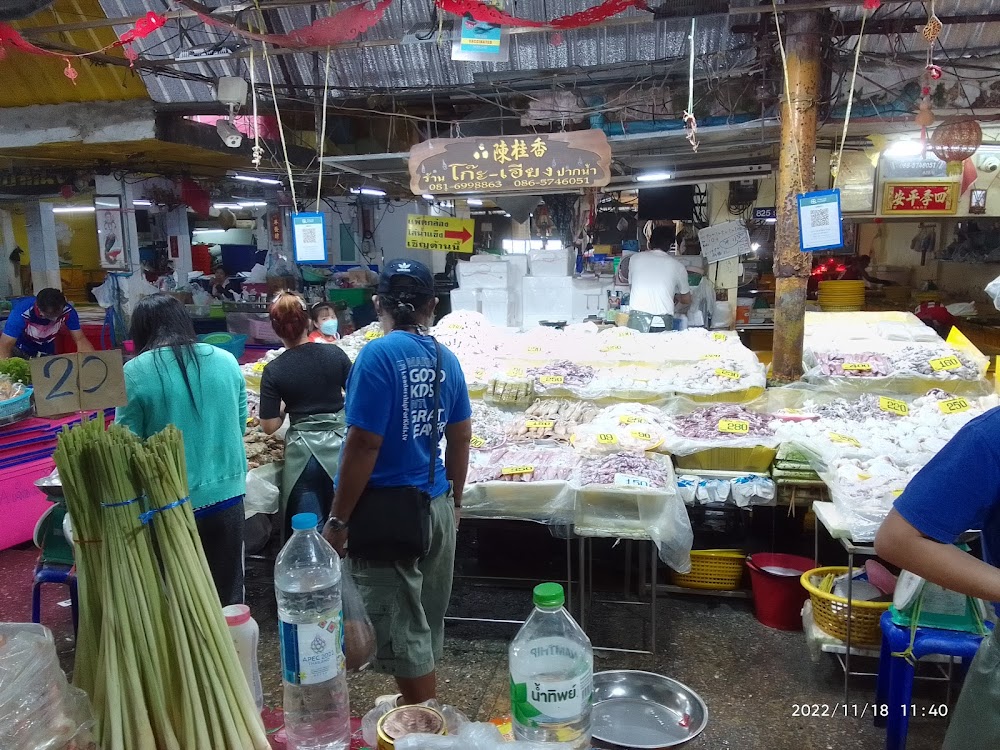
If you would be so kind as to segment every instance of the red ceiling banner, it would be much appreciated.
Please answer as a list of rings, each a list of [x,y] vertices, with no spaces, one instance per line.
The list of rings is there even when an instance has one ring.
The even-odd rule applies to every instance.
[[[505,26],[542,28],[549,28],[561,30],[581,28],[593,25],[631,9],[650,10],[645,0],[606,0],[598,5],[583,11],[545,21],[513,17],[492,6],[473,0],[435,0],[437,7],[446,12],[459,16],[469,16],[479,22]]]

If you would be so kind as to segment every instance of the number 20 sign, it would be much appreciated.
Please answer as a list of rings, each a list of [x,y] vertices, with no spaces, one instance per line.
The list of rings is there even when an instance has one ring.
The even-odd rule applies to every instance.
[[[80,411],[88,411],[125,405],[127,401],[124,379],[121,350],[56,355],[30,360],[36,414],[43,417]]]

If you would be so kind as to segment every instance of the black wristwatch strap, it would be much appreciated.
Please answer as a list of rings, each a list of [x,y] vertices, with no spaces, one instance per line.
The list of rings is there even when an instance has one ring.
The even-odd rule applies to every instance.
[[[336,517],[331,515],[327,520],[327,524],[331,527],[332,530],[338,532],[343,530],[347,528],[348,524],[340,519]]]

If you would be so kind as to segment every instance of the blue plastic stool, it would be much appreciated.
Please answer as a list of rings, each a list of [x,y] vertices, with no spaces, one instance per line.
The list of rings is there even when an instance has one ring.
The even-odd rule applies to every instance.
[[[41,593],[41,585],[50,583],[67,585],[69,589],[71,604],[74,633],[78,630],[78,594],[77,579],[74,566],[58,564],[39,562],[35,569],[32,591],[32,622],[40,625]]]
[[[876,706],[888,705],[888,716],[876,715],[875,725],[887,727],[885,750],[903,750],[906,745],[909,715],[901,707],[911,705],[915,667],[905,659],[891,654],[903,652],[909,647],[911,634],[910,628],[897,625],[893,622],[891,612],[887,611],[880,617],[882,640],[876,690]],[[914,640],[912,652],[915,660],[931,655],[941,655],[955,657],[963,661],[963,666],[967,666],[978,650],[983,637],[965,632],[918,627]],[[987,629],[993,627],[987,622]]]

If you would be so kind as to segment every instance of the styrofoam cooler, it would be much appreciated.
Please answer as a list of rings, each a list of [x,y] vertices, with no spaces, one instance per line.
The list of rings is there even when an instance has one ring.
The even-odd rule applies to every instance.
[[[613,286],[611,279],[604,280],[589,278],[573,278],[572,283],[572,321],[577,322],[582,321],[593,315],[598,315],[607,308],[607,293]]]
[[[563,321],[570,323],[580,321],[574,315],[573,302],[574,280],[570,277],[536,277],[528,276],[522,280],[522,308],[521,313],[522,323],[525,328],[534,327],[542,321]]]
[[[513,296],[509,291],[497,289],[482,289],[477,292],[480,302],[480,311],[489,322],[498,326],[519,326],[518,318],[519,306],[515,306]]]
[[[480,289],[493,289],[506,290],[510,287],[512,271],[516,277],[516,269],[510,264],[503,260],[461,263],[457,264],[457,277],[460,288],[467,290]]]
[[[575,249],[571,247],[565,247],[560,249],[532,249],[528,251],[528,267],[530,275],[536,277],[567,277],[573,275],[575,263]]]
[[[451,310],[464,310],[478,312],[480,311],[480,304],[479,295],[477,290],[468,290],[457,288],[450,292]]]

